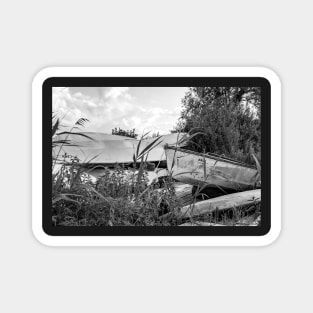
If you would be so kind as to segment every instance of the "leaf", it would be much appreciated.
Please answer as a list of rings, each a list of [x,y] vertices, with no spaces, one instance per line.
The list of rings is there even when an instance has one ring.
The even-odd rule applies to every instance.
[[[87,138],[87,139],[94,140],[94,139],[87,135],[83,133],[79,133],[68,131],[64,131],[66,132],[61,132],[56,135],[75,135]]]
[[[261,175],[261,166],[258,160],[254,154],[253,152],[252,155],[252,156],[256,164],[257,169],[260,175]]]
[[[57,130],[58,130],[59,124],[59,120],[58,118],[53,126],[52,131],[52,137],[55,135]]]
[[[187,134],[185,134],[177,143],[177,145],[181,145],[186,143],[196,136],[201,134],[205,134],[202,132],[198,132],[191,135]]]
[[[53,204],[61,200],[69,201],[70,202],[79,203],[79,202],[68,197],[68,194],[59,194],[57,197],[52,200],[52,204]],[[76,194],[75,196],[77,196]]]
[[[141,156],[148,152],[152,149],[154,148],[162,142],[160,141],[157,143],[158,140],[162,139],[162,137],[159,137],[157,138],[147,146],[145,146],[147,147],[143,149],[139,155],[137,155],[137,159],[141,158]]]
[[[139,169],[137,176],[137,178],[138,188],[140,185],[141,180],[144,170],[144,164],[145,166],[144,159],[144,155],[142,155]]]
[[[86,123],[90,121],[86,118],[81,118],[79,119],[78,119],[76,123],[75,124],[75,125],[84,126],[85,124]]]
[[[149,131],[143,135],[142,135],[141,139],[145,139],[143,138],[148,135],[151,131],[152,130]]]
[[[134,152],[133,157],[134,166],[136,163],[136,157]]]
[[[142,140],[143,139],[140,139],[138,144],[137,147],[136,152],[136,156],[137,158],[139,154],[139,150]]]
[[[255,153],[251,153],[254,160],[256,164],[257,169],[256,182],[257,183],[259,183],[261,180],[261,166],[258,160],[254,154]]]

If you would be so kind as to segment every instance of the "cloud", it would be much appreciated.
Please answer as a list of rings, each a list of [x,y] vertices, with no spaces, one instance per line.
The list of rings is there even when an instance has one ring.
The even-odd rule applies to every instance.
[[[111,98],[115,99],[123,95],[127,98],[130,99],[129,94],[127,92],[129,89],[129,87],[111,87],[105,95],[106,98]]]
[[[136,131],[140,134],[147,131],[160,132],[160,134],[170,133],[169,132],[174,126],[176,121],[177,121],[180,114],[180,108],[169,109],[165,109],[160,107],[155,107],[153,108],[147,109],[139,114],[135,116],[125,117],[123,121],[125,125],[132,125],[132,128],[136,128]]]
[[[130,88],[126,87],[118,87],[82,88],[80,92],[78,88],[57,87],[53,89],[53,111],[58,113],[58,115],[62,120],[62,125],[72,126],[79,118],[85,117],[91,122],[86,125],[85,130],[98,132],[111,133],[112,128],[119,127],[129,129],[135,128],[138,134],[148,131],[159,132],[162,134],[167,133],[172,129],[180,114],[180,107],[176,107],[169,109],[156,106],[151,107],[139,105],[135,98],[130,94]]]

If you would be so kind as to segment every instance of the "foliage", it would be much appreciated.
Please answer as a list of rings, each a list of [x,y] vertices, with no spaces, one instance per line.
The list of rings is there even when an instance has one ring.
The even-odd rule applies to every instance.
[[[182,101],[183,105],[183,109],[176,130],[187,132],[195,129],[200,130],[203,134],[194,138],[187,148],[200,152],[211,152],[235,158],[239,160],[253,164],[255,163],[252,154],[253,152],[260,161],[261,157],[261,125],[260,121],[261,113],[261,88],[253,87],[190,87]]]
[[[90,170],[81,166],[79,158],[67,154],[61,155],[63,145],[72,145],[70,135],[76,134],[73,130],[78,126],[83,126],[82,119],[78,120],[69,132],[60,131],[60,121],[53,117],[52,136],[52,149],[57,151],[53,153],[52,178],[52,221],[55,226],[89,226],[138,225],[153,226],[169,225],[169,222],[160,221],[159,216],[163,206],[175,208],[178,203],[171,183],[165,183],[161,192],[157,183],[148,186],[147,173],[147,158],[150,151],[161,142],[159,136],[146,146],[142,146],[142,139],[146,134],[141,138],[133,157],[134,163],[132,168],[125,169],[117,165],[112,170],[106,169],[101,177],[95,183],[89,174]],[[58,134],[66,135],[65,139],[59,140]],[[139,169],[135,168],[139,162]]]
[[[138,134],[136,134],[135,129],[129,130],[124,130],[120,128],[117,129],[115,126],[115,129],[112,129],[112,134],[115,135],[123,136],[132,138],[136,139],[138,136]]]
[[[148,136],[149,132],[142,136],[133,155],[133,167],[127,168],[116,165],[114,169],[105,169],[102,176],[95,181],[89,174],[90,169],[81,166],[80,161],[76,156],[62,155],[62,146],[74,144],[71,140],[74,136],[87,136],[74,130],[82,127],[89,121],[83,118],[79,119],[68,131],[61,131],[60,121],[54,115],[52,126],[52,149],[53,153],[52,176],[52,221],[55,226],[166,226],[180,225],[182,220],[161,218],[165,212],[169,215],[184,205],[175,193],[174,182],[171,175],[161,182],[148,183],[147,174],[149,152],[160,143],[160,137],[153,134],[149,137],[155,138],[147,145],[143,145],[142,140]],[[175,131],[189,133],[180,139],[179,143],[189,140],[189,148],[201,152],[212,152],[227,155],[247,162],[256,163],[260,175],[260,153],[261,149],[260,136],[260,123],[261,105],[260,90],[256,88],[212,87],[191,87],[183,100],[183,108],[180,121]],[[200,221],[234,225],[246,218],[248,210],[237,209],[226,213],[211,213],[198,219],[189,218],[192,223]],[[134,129],[131,131],[114,128],[112,134],[134,138],[138,136]],[[202,189],[198,186],[197,191],[192,199],[192,205],[197,201]],[[259,216],[259,208],[253,208],[253,212]]]
[[[206,222],[227,225],[237,225],[253,214],[259,216],[259,207],[252,205],[248,208],[240,208],[231,210],[227,212],[212,212],[196,218],[189,217],[183,218],[164,218],[182,207],[182,200],[175,194],[174,183],[171,177],[163,182],[162,186],[158,183],[148,185],[146,170],[138,183],[138,170],[134,168],[125,169],[117,165],[114,169],[105,169],[103,175],[95,182],[91,180],[87,169],[81,168],[75,157],[66,156],[73,164],[63,165],[53,181],[52,222],[54,226],[176,226],[188,222]],[[197,200],[197,194],[195,194],[190,203],[191,208]]]
[[[176,197],[170,181],[164,184],[162,190],[158,184],[154,184],[148,185],[147,174],[146,170],[139,177],[139,171],[135,168],[131,168],[125,169],[117,165],[114,169],[105,169],[103,175],[95,182],[89,179],[88,170],[81,168],[73,157],[71,165],[63,165],[53,181],[53,195],[52,208],[53,222],[55,226],[165,226],[175,224],[175,221],[163,221],[159,218],[164,207],[173,209],[177,206],[179,202]]]

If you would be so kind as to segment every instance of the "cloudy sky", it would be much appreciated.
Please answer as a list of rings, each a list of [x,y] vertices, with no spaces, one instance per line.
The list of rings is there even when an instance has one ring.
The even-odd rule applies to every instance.
[[[62,124],[68,126],[72,125],[81,117],[87,118],[90,122],[86,124],[84,130],[98,132],[111,133],[113,128],[131,129],[135,128],[137,133],[141,135],[145,131],[160,132],[160,134],[166,134],[174,127],[180,115],[181,109],[181,101],[188,87],[53,87],[53,112],[57,113],[62,120]]]

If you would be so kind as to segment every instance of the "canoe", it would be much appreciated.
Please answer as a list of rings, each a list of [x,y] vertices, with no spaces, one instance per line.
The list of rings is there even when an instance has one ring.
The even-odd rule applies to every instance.
[[[205,154],[194,152],[180,148],[165,146],[165,151],[167,162],[167,167],[173,178],[178,181],[196,186],[205,186],[207,188],[225,188],[225,190],[235,190],[240,191],[249,190],[255,188],[258,179],[258,172],[256,168],[250,165],[228,158],[209,153]]]

